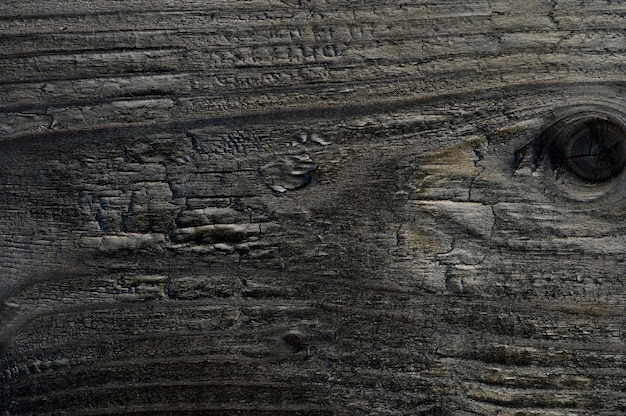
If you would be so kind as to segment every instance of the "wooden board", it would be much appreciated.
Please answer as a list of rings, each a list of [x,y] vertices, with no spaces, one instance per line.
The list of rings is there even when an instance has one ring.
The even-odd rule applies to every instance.
[[[618,1],[471,1],[430,2],[286,0],[218,1],[4,1],[0,12],[0,413],[24,415],[174,414],[499,415],[622,415],[626,409],[624,343],[625,178],[621,174],[607,184],[572,184],[554,175],[548,155],[531,152],[544,130],[561,120],[599,118],[626,121],[625,33],[626,5]]]

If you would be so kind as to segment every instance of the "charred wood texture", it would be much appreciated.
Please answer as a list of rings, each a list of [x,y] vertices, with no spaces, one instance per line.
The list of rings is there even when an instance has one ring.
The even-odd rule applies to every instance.
[[[623,415],[626,409],[624,350],[626,219],[623,128],[626,118],[626,3],[619,1],[326,1],[322,0],[184,1],[22,1],[3,0],[0,13],[0,415],[208,414],[399,415]]]

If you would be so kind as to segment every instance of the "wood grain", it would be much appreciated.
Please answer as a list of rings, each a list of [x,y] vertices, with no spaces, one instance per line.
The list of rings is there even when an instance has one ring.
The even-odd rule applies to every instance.
[[[624,31],[626,4],[614,1],[468,1],[431,2],[287,0],[219,1],[5,1],[0,11],[0,413],[24,415],[176,414],[499,415],[622,415],[626,408],[624,357],[625,178],[620,176],[610,186],[570,190],[553,176],[545,161],[518,160],[520,152],[554,122],[580,113],[626,120]]]

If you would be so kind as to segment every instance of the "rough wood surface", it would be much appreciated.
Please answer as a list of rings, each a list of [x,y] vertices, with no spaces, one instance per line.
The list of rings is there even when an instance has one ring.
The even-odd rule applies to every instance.
[[[623,121],[626,116],[625,38],[626,6],[622,1],[449,1],[437,2],[285,0],[221,1],[24,1],[2,0],[0,10],[0,413],[24,415],[172,414],[503,415],[622,415],[626,410],[624,355],[625,178],[610,189],[588,187],[580,199],[560,186],[545,168],[516,162],[515,154],[555,121],[573,114],[608,114]]]

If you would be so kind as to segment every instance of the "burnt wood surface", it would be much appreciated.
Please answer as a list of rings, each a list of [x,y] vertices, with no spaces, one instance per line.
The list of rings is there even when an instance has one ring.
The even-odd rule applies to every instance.
[[[185,1],[2,0],[0,14],[0,415],[210,414],[229,415],[623,415],[626,410],[624,358],[626,179],[618,174],[608,184],[575,184],[556,175],[538,144],[544,130],[561,120],[595,117],[626,120],[626,3],[619,1],[329,1],[319,0]]]

